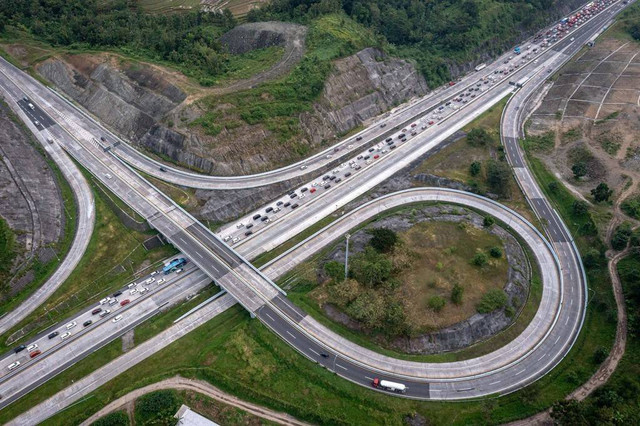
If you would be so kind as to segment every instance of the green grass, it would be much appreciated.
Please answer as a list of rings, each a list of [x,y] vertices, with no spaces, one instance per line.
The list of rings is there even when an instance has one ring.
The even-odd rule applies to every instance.
[[[15,239],[15,235],[5,220],[0,216],[0,278],[3,282],[3,286],[6,282],[8,273],[9,273],[12,265],[17,254]]]
[[[244,54],[236,55],[231,55],[227,63],[225,72],[221,76],[220,81],[246,79],[263,71],[267,70],[281,60],[284,52],[284,48],[279,46],[274,46],[265,48],[253,50]]]
[[[200,6],[200,0],[136,0],[136,2],[145,12],[161,14],[179,12],[185,10],[199,10]]]
[[[630,217],[640,220],[640,195],[634,195],[636,196],[629,197],[622,202],[620,207],[624,212],[626,214]]]
[[[61,260],[68,252],[71,246],[76,232],[77,222],[77,207],[74,195],[70,186],[55,163],[46,155],[44,150],[38,141],[34,139],[31,133],[20,119],[10,110],[4,101],[0,100],[0,107],[6,112],[8,117],[18,125],[31,144],[44,159],[52,172],[57,185],[60,191],[64,217],[64,227],[60,240],[52,246]],[[37,290],[54,272],[57,268],[59,263],[58,259],[53,259],[45,264],[37,261],[33,266],[34,280],[23,288],[8,301],[3,301],[0,307],[0,315],[10,311],[16,307]]]
[[[144,261],[157,262],[175,253],[176,249],[168,244],[147,252],[142,245],[142,242],[155,234],[133,231],[125,227],[104,201],[105,193],[98,191],[87,172],[85,172],[95,196],[96,224],[86,251],[76,268],[62,285],[39,307],[4,335],[10,336],[16,331],[30,324],[30,331],[22,338],[27,337],[84,308],[87,303],[97,300],[125,284],[131,277],[133,271],[138,269]],[[5,340],[0,343],[3,347],[7,344]],[[109,193],[110,197],[115,198],[113,194]]]

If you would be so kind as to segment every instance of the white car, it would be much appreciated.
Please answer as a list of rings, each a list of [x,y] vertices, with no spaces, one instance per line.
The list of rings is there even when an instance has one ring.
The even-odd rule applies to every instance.
[[[16,368],[21,364],[19,363],[21,362],[17,361],[13,363],[8,366],[8,368],[10,371]]]
[[[242,222],[241,222],[237,224],[236,223],[236,228],[239,229],[243,227],[244,226]]]
[[[239,237],[234,237],[232,241],[233,244],[237,243],[239,241]]]
[[[305,194],[303,192],[301,195],[300,193],[299,199],[301,199],[305,198]],[[269,221],[268,219],[267,221]]]
[[[131,283],[126,286],[130,289],[134,287],[135,287],[136,283]]]
[[[150,278],[146,280],[145,283],[148,284],[153,283],[155,280],[155,278]]]
[[[71,334],[71,332],[67,332],[65,333],[60,336],[62,340],[64,340],[70,336]]]
[[[100,306],[101,305],[108,303],[110,299],[108,296],[107,298],[105,298],[101,300],[100,300],[99,304],[100,302]]]
[[[300,170],[304,170],[308,168],[307,167],[306,165],[302,165],[301,167],[300,165]]]
[[[224,237],[224,241],[226,242],[230,240],[231,239],[231,235],[228,235]]]
[[[116,323],[122,319],[123,317],[122,315],[118,315],[111,320],[113,321],[111,322]]]
[[[158,274],[158,271],[154,271],[149,275],[154,276]]]
[[[107,310],[102,311],[99,315],[101,318],[107,316],[111,311],[107,309]]]
[[[163,278],[162,278],[158,280],[157,283],[159,285],[165,282],[166,280]]]
[[[75,321],[73,321],[71,322],[66,325],[66,329],[68,330],[76,326],[77,324],[77,322]]]
[[[348,144],[348,149],[352,149],[353,147],[353,146],[351,143],[349,146]]]
[[[175,273],[175,274],[179,274],[183,272],[183,268],[180,268],[176,270]]]
[[[131,289],[130,291],[130,295],[134,295],[139,292],[138,291],[138,290],[134,288],[135,289]]]
[[[146,293],[149,290],[148,287],[142,287],[144,288],[140,289],[139,293],[142,294]]]
[[[26,347],[28,353],[29,352],[30,352],[39,347],[38,346],[37,344],[32,344]]]

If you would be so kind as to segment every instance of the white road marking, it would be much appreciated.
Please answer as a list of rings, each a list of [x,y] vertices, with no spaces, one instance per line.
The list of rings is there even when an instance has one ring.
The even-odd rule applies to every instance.
[[[493,385],[497,384],[501,382],[501,380],[500,380],[493,382],[489,384],[490,386]]]
[[[320,354],[311,348],[308,348],[310,351],[314,353],[318,356],[320,356]]]
[[[269,317],[274,323],[275,321],[275,320],[270,314],[266,313],[264,314]]]
[[[202,255],[200,253],[196,251],[196,253],[195,251],[196,255],[202,259],[204,259]]]
[[[348,370],[348,368],[343,366],[339,364],[336,364],[336,366],[345,370]]]
[[[538,358],[538,362],[539,361],[546,357],[547,355],[546,353],[544,354]]]
[[[520,370],[519,372],[515,373],[515,376],[517,376],[525,371],[525,369]]]
[[[558,336],[555,341],[554,344],[554,345],[557,344],[560,338],[560,336]]]
[[[286,333],[287,331],[287,335],[288,333],[292,338],[296,339],[296,335],[295,337],[291,332],[290,333],[287,329]]]

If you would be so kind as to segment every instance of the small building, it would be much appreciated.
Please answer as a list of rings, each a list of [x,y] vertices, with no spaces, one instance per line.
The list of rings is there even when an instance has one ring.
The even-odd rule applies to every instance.
[[[183,404],[178,411],[174,416],[174,417],[178,419],[177,426],[219,426],[218,424],[208,419],[192,410],[187,406]]]

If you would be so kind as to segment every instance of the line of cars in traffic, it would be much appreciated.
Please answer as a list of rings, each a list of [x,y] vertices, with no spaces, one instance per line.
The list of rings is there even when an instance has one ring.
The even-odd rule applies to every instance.
[[[75,334],[93,325],[107,321],[107,317],[113,314],[112,323],[118,323],[123,319],[123,315],[118,313],[119,309],[123,309],[133,301],[143,297],[150,290],[149,285],[154,283],[159,286],[165,283],[167,279],[161,276],[159,271],[154,271],[145,278],[140,281],[130,283],[124,288],[104,298],[91,308],[77,315],[73,320],[68,322],[63,326],[59,326],[49,332],[35,339],[31,343],[19,345],[13,349],[13,354],[4,358],[15,359],[6,368],[10,372],[16,369],[25,362],[38,357],[45,351],[52,349]],[[28,354],[23,357],[22,352]],[[54,341],[57,336],[60,340]],[[81,322],[83,327],[78,327]]]

